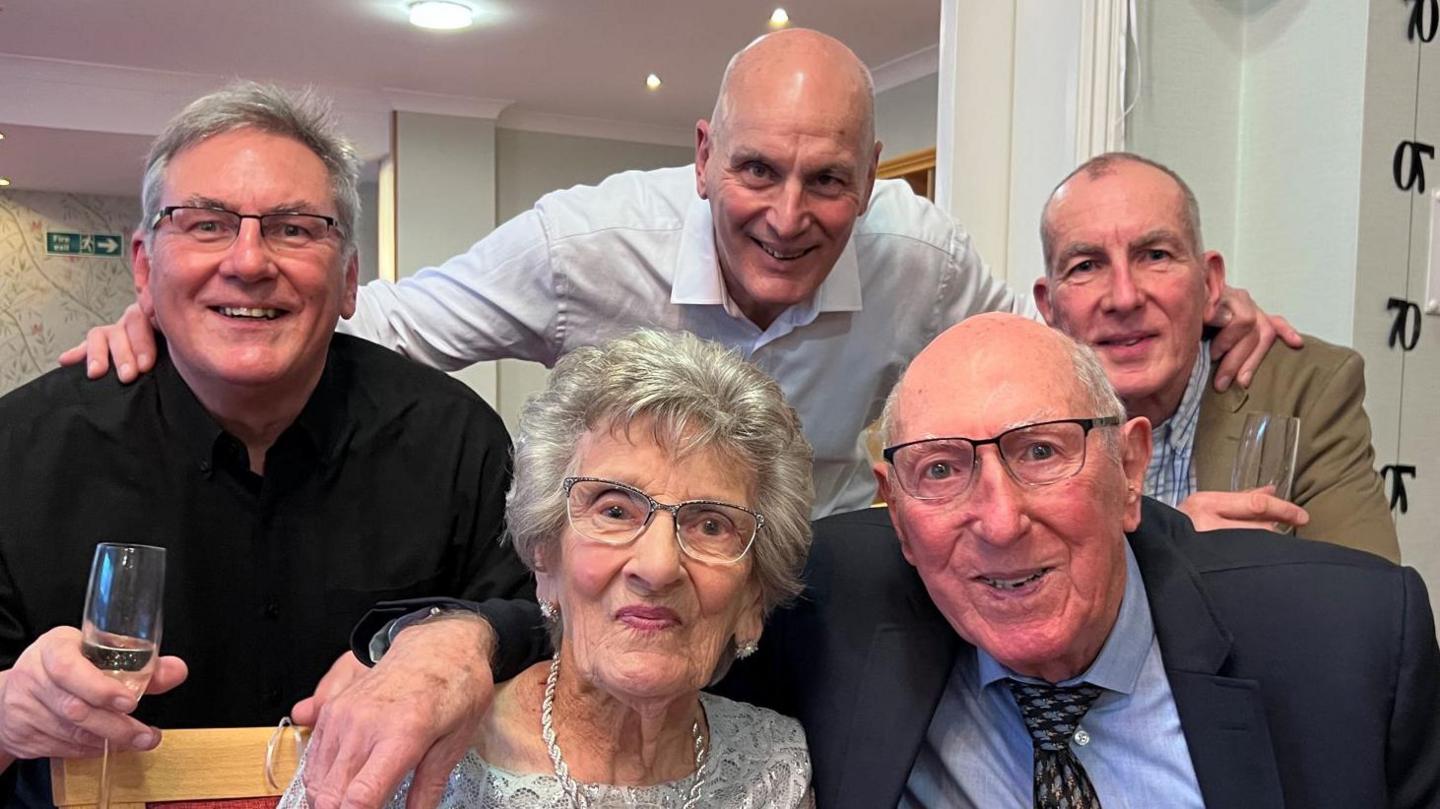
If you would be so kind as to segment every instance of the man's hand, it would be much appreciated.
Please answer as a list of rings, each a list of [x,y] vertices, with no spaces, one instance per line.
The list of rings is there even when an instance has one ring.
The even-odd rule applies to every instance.
[[[1197,532],[1228,528],[1256,528],[1264,530],[1284,530],[1305,525],[1309,520],[1308,513],[1301,507],[1274,496],[1274,485],[1238,492],[1205,491],[1192,494],[1178,508],[1193,521]]]
[[[1211,341],[1211,358],[1220,362],[1216,372],[1214,384],[1217,391],[1227,390],[1233,379],[1243,387],[1248,387],[1256,370],[1277,337],[1294,349],[1303,347],[1303,339],[1286,318],[1276,315],[1268,315],[1260,310],[1246,290],[1225,286],[1215,316],[1207,325],[1221,328]]]
[[[0,751],[11,758],[82,757],[99,755],[108,739],[113,750],[151,749],[160,742],[160,731],[125,715],[135,709],[138,697],[127,686],[93,666],[81,653],[81,631],[73,627],[57,627],[41,636],[19,656],[13,668],[0,674]],[[182,683],[189,672],[179,657],[161,656],[145,693],[158,695]]]
[[[378,665],[326,699],[317,688],[318,716],[307,752],[303,779],[308,802],[315,809],[377,809],[388,801],[407,772],[415,771],[406,809],[426,809],[438,803],[451,770],[468,749],[493,696],[494,685],[489,663],[495,640],[488,623],[474,615],[447,616],[403,629]],[[338,662],[322,683],[345,675]]]
[[[347,651],[338,658],[317,686],[313,695],[297,703],[292,709],[290,716],[295,725],[313,727],[317,722],[321,708],[332,698],[346,689],[356,680],[370,671],[353,653]]]
[[[59,364],[67,366],[85,360],[87,365],[86,373],[90,379],[102,378],[109,369],[112,355],[120,382],[128,384],[153,368],[157,351],[153,326],[137,304],[132,303],[125,309],[117,323],[94,327],[90,329],[84,342],[62,353],[59,358]]]

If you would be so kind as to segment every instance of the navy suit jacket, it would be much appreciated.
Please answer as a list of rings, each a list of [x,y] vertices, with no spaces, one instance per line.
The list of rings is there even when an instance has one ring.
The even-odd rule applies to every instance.
[[[1440,652],[1425,588],[1415,571],[1339,546],[1251,531],[1197,532],[1182,514],[1146,498],[1140,528],[1128,536],[1144,581],[1166,670],[1203,798],[1210,809],[1440,807]],[[957,654],[973,652],[936,610],[915,570],[904,561],[886,510],[874,509],[819,520],[807,576],[807,590],[799,603],[774,615],[755,657],[737,666],[720,691],[800,718],[808,734],[818,806],[828,809],[893,807],[899,799]]]

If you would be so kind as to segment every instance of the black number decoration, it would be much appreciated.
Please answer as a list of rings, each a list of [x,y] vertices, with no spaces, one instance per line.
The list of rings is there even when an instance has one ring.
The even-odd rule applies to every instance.
[[[1429,43],[1434,39],[1437,33],[1437,26],[1440,26],[1440,5],[1437,5],[1437,0],[1412,0],[1413,5],[1407,30],[1407,38],[1412,42],[1418,37],[1422,42]]]
[[[1392,165],[1394,182],[1401,191],[1409,191],[1413,189],[1418,193],[1424,193],[1425,189],[1424,167],[1421,157],[1434,159],[1435,146],[1417,141],[1406,140],[1400,142],[1395,151]],[[1405,168],[1407,154],[1409,167],[1406,173]]]
[[[1383,480],[1388,480],[1390,485],[1390,498],[1389,507],[1393,512],[1398,504],[1400,513],[1405,514],[1408,510],[1408,499],[1404,481],[1404,477],[1417,478],[1416,467],[1412,465],[1387,465],[1382,468],[1380,473]]]
[[[1388,299],[1387,311],[1396,312],[1388,340],[1388,346],[1393,349],[1398,343],[1404,352],[1412,351],[1416,346],[1420,337],[1422,317],[1419,306],[1413,302],[1393,297]]]

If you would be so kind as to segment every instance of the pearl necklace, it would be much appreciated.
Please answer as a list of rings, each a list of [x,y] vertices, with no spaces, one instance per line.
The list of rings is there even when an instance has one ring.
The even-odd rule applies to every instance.
[[[553,724],[553,707],[559,672],[559,651],[552,657],[542,703],[541,725],[542,735],[559,784],[576,809],[589,809],[590,797],[571,777],[557,742]],[[681,809],[692,809],[697,805],[705,777],[708,751],[698,718],[692,725],[696,768],[688,795]]]

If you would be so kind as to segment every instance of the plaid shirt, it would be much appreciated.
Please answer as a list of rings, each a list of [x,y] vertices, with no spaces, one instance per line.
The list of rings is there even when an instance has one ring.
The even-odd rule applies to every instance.
[[[1175,413],[1153,431],[1153,451],[1145,477],[1145,494],[1173,506],[1177,505],[1196,490],[1196,480],[1192,460],[1193,449],[1202,396],[1210,374],[1209,340],[1202,342],[1185,391]]]

